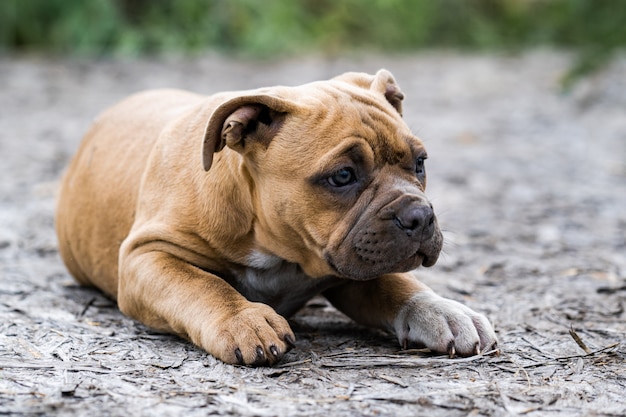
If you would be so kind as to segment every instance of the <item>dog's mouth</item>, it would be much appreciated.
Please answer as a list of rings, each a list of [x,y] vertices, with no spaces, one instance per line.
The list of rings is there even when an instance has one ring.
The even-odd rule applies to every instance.
[[[429,255],[419,251],[415,254],[421,257],[422,259],[421,266],[426,267],[430,267],[436,264],[437,261],[439,256],[439,253]]]
[[[406,272],[417,268],[421,266],[428,267],[435,265],[438,259],[441,248],[441,244],[435,241],[423,245],[407,254],[405,250],[397,249],[395,253],[399,252],[405,256],[400,257],[391,255],[388,251],[377,250],[370,253],[369,257],[365,256],[355,248],[346,256],[340,252],[334,255],[330,252],[326,252],[324,256],[327,264],[335,272],[337,276],[344,278],[363,281],[373,279],[385,274],[392,273]]]

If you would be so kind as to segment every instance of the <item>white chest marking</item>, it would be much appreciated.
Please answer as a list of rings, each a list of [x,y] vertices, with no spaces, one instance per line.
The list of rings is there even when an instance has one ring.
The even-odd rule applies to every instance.
[[[264,254],[256,251],[250,254],[247,260],[248,269],[237,277],[237,289],[250,300],[266,303],[271,306],[281,314],[288,316],[294,313],[300,308],[311,298],[331,286],[337,280],[333,278],[312,278],[306,275],[297,264],[291,263],[273,255]]]

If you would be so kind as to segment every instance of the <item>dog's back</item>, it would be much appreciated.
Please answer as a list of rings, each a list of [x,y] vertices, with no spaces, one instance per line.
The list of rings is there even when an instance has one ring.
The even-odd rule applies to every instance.
[[[176,90],[156,90],[137,94],[126,99],[102,113],[93,124],[85,136],[62,181],[56,215],[56,225],[60,253],[71,274],[82,284],[95,285],[114,298],[117,294],[117,271],[119,248],[132,226],[141,178],[154,143],[168,122],[202,100],[202,96]]]

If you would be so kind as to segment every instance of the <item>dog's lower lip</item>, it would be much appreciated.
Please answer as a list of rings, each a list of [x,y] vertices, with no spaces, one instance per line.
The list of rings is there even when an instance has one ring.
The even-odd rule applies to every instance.
[[[331,269],[337,273],[337,275],[341,276],[341,274],[339,270],[335,264],[332,258],[329,254],[326,254],[325,257],[327,263],[331,268]]]
[[[425,254],[423,253],[418,252],[416,256],[420,256],[422,258],[421,265],[425,267],[428,267],[433,266],[436,262],[437,258],[435,257],[433,262],[433,257]]]
[[[373,279],[383,274],[366,275],[362,275],[347,274],[341,271],[336,265],[333,261],[332,257],[328,254],[326,254],[325,257],[327,263],[336,274],[336,276],[342,278],[346,279],[363,281],[364,280]]]
[[[430,258],[429,256],[422,252],[418,249],[413,256],[421,258],[419,265],[423,265],[427,264]]]

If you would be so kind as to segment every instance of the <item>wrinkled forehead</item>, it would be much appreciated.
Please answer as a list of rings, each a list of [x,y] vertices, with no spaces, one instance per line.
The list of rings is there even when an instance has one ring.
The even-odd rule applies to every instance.
[[[396,164],[424,151],[423,143],[410,130],[400,115],[386,99],[383,95],[355,86],[341,82],[327,82],[318,84],[316,91],[316,103],[309,107],[311,112],[310,119],[315,128],[325,132],[329,139],[340,141],[349,138],[359,138],[368,143],[372,150],[376,165],[391,164]]]

